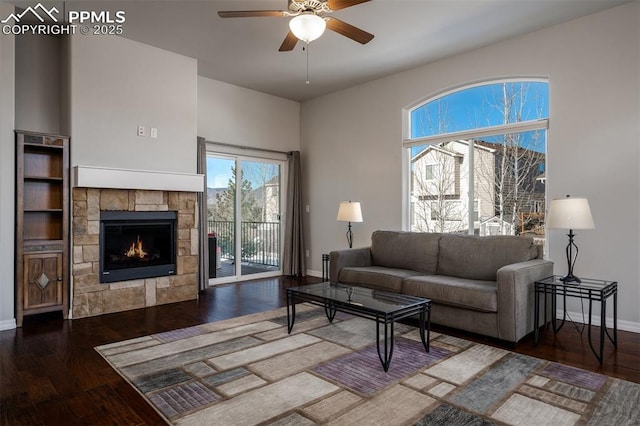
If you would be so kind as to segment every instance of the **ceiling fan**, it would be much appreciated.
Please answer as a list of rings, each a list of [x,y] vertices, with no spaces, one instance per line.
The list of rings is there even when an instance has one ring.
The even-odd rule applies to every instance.
[[[373,39],[374,35],[338,19],[332,16],[325,16],[335,11],[370,1],[371,0],[288,0],[288,10],[221,11],[217,14],[222,18],[257,17],[288,17],[292,18],[289,25],[290,29],[278,51],[289,51],[293,50],[299,39],[307,43],[320,37],[326,28],[362,44],[366,44]]]

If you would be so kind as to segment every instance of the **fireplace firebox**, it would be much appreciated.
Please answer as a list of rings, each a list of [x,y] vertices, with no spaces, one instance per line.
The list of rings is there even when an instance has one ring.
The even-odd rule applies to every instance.
[[[177,213],[170,211],[156,212],[102,211],[100,217],[100,283],[106,283],[171,275],[175,275],[176,267]]]

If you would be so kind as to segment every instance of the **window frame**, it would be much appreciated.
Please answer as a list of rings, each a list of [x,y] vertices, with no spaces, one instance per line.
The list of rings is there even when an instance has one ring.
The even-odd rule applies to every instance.
[[[435,172],[434,168],[438,166],[435,164],[428,164],[426,165],[425,166],[425,180],[434,180],[435,178]]]
[[[412,185],[411,160],[411,147],[426,145],[432,145],[453,140],[479,139],[490,136],[496,136],[509,133],[516,133],[539,130],[545,132],[545,139],[548,147],[548,139],[549,117],[512,123],[492,126],[415,138],[411,138],[411,130],[412,126],[411,117],[413,111],[429,103],[454,93],[477,87],[497,84],[510,83],[543,82],[549,87],[549,79],[538,77],[517,77],[519,78],[498,79],[486,80],[466,85],[459,86],[436,93],[422,99],[403,109],[403,132],[402,149],[403,153],[402,184],[402,229],[410,231],[412,220],[412,210],[411,189]],[[468,217],[472,217],[477,214],[475,210]],[[469,202],[475,202],[475,196],[473,196]],[[469,225],[469,232],[473,232],[473,227]]]

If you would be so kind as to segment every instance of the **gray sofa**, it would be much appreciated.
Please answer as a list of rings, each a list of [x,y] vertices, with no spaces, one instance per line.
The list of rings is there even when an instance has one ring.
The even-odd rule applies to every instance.
[[[376,289],[424,297],[432,300],[431,322],[484,335],[515,343],[533,330],[534,281],[553,275],[553,263],[542,258],[542,247],[533,244],[533,239],[514,236],[492,236],[482,237],[454,234],[383,231],[374,231],[370,247],[332,251],[330,255],[330,281],[364,286]]]

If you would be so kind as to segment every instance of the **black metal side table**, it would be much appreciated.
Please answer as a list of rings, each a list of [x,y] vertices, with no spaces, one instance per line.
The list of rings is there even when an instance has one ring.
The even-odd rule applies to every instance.
[[[551,321],[554,334],[558,333],[565,323],[567,315],[566,302],[567,297],[572,297],[589,300],[588,327],[588,342],[593,353],[602,365],[603,359],[603,351],[605,339],[605,334],[617,349],[617,281],[612,281],[582,278],[580,283],[564,283],[561,276],[554,275],[535,282],[534,337],[534,347],[539,341],[539,328],[540,298],[544,296],[544,324],[547,325],[547,299],[546,295],[551,295]],[[599,353],[594,347],[591,334],[593,302],[600,302],[600,330]],[[606,311],[607,299],[613,295],[613,332],[611,335],[606,326]],[[562,295],[563,303],[563,317],[558,327],[556,320],[557,295]]]

